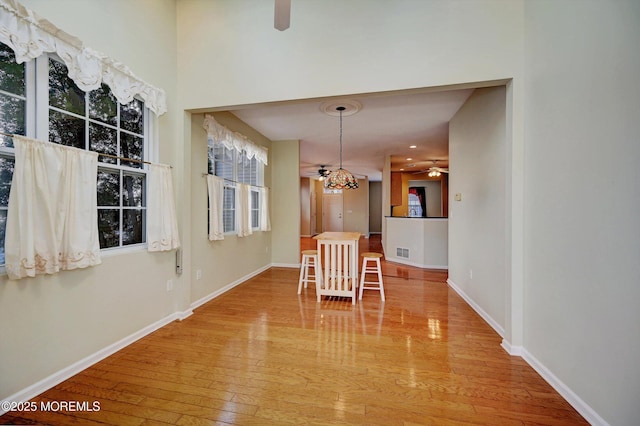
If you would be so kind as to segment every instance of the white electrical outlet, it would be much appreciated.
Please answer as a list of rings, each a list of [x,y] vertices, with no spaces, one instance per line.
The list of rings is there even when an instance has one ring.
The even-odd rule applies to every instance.
[[[173,290],[173,282],[170,278],[170,280],[167,280],[166,285],[166,291],[168,292]]]
[[[196,280],[201,280],[202,276],[202,271],[200,270],[196,270]]]

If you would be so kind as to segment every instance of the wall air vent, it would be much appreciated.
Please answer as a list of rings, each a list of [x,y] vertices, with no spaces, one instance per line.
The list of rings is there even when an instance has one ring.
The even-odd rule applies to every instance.
[[[396,256],[399,257],[405,258],[409,258],[409,249],[405,248],[397,248],[397,252]]]

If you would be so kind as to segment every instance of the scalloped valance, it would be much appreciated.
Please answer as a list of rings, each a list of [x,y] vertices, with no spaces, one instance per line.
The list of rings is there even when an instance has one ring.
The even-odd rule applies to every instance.
[[[47,52],[57,53],[69,70],[69,76],[82,91],[90,91],[99,88],[102,83],[107,84],[120,104],[128,104],[137,95],[144,101],[146,106],[157,115],[161,115],[167,111],[166,96],[164,91],[149,84],[136,77],[127,66],[85,46],[80,40],[66,33],[14,0],[0,0],[0,41],[14,50],[18,64],[33,59]]]
[[[240,152],[245,151],[248,158],[255,158],[266,166],[268,163],[268,152],[267,148],[256,144],[240,133],[234,132],[219,123],[210,115],[206,115],[204,119],[203,128],[207,131],[208,139],[222,144],[229,149],[234,149]]]

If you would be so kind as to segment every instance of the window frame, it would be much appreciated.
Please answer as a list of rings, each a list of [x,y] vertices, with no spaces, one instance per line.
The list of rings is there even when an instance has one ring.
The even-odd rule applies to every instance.
[[[250,186],[251,200],[251,205],[252,231],[257,231],[261,229],[260,198],[259,187],[263,186],[264,176],[264,164],[254,157],[249,159],[245,151],[239,151],[235,149],[229,148],[223,143],[209,139],[208,146],[208,165],[209,173],[224,178],[224,191],[232,190],[234,194],[234,204],[232,208],[226,205],[227,197],[223,195],[223,202],[222,213],[224,219],[224,212],[233,211],[233,229],[227,229],[226,225],[223,218],[224,235],[231,235],[236,233],[238,229],[238,218],[237,214],[238,208],[238,184],[245,183]],[[231,159],[223,162],[225,164],[232,165],[232,170],[231,177],[217,175],[216,164],[223,161],[216,161],[216,149],[223,149],[223,152],[231,155]],[[255,183],[251,183],[242,182],[239,178],[241,172],[244,179],[247,175],[245,167],[240,167],[247,161],[250,163],[251,167],[255,167],[255,173],[251,172],[248,176],[255,176]],[[257,201],[257,206],[253,206],[254,194]],[[257,220],[254,224],[254,213]]]
[[[147,247],[146,223],[147,219],[148,166],[143,162],[150,161],[153,147],[151,121],[153,117],[149,108],[137,95],[135,100],[142,103],[142,118],[143,122],[141,134],[129,130],[122,126],[121,118],[122,104],[116,100],[116,124],[106,123],[90,116],[90,92],[84,92],[85,104],[84,116],[50,105],[49,92],[49,59],[64,63],[55,53],[45,53],[38,57],[23,63],[25,72],[25,136],[29,138],[49,141],[50,132],[49,123],[49,110],[57,111],[84,120],[84,149],[89,151],[98,152],[90,149],[90,130],[92,123],[103,126],[114,131],[116,135],[116,155],[121,156],[121,135],[130,135],[141,139],[141,158],[140,167],[132,167],[121,163],[120,158],[114,164],[98,161],[98,172],[103,171],[119,174],[119,206],[108,206],[108,208],[118,210],[119,219],[118,232],[118,245],[110,247],[100,247],[101,253],[118,253]],[[142,213],[141,224],[141,230],[142,241],[129,244],[123,243],[123,236],[126,231],[124,217],[127,210],[138,210]],[[142,177],[143,181],[140,206],[127,206],[124,199],[124,176]],[[13,147],[0,146],[0,157],[15,160],[15,151]],[[17,95],[1,90],[0,93],[16,97]],[[8,211],[8,206],[0,206],[0,210]],[[4,262],[0,266],[0,272],[4,272]],[[98,214],[102,208],[106,206],[98,206]]]
[[[49,119],[49,111],[54,111],[84,120],[84,149],[90,151],[90,133],[91,123],[116,131],[116,156],[121,156],[121,147],[122,135],[130,135],[134,137],[142,136],[142,153],[140,167],[131,167],[121,162],[126,160],[117,159],[115,164],[98,161],[98,172],[103,171],[119,174],[119,202],[117,206],[97,206],[97,211],[114,210],[118,210],[118,244],[110,247],[101,247],[100,251],[116,251],[128,247],[147,247],[146,224],[146,216],[147,182],[148,166],[143,162],[148,160],[150,149],[150,121],[151,115],[148,107],[144,106],[144,102],[136,97],[136,100],[143,103],[142,116],[143,122],[142,135],[124,128],[121,124],[121,118],[122,104],[116,101],[117,108],[115,125],[103,122],[90,116],[90,92],[83,92],[85,102],[83,115],[62,109],[49,103],[49,60],[62,61],[56,54],[43,54],[35,60],[36,64],[36,88],[38,92],[36,98],[37,117],[39,117],[37,134],[40,139],[49,141],[50,134]],[[127,210],[140,210],[142,214],[141,225],[141,241],[125,245],[123,238],[125,231],[125,221],[124,217]],[[124,198],[124,176],[134,176],[143,178],[141,206],[126,206]],[[47,84],[37,84],[39,80]]]
[[[252,186],[250,190],[251,192],[251,210],[250,212],[251,216],[252,230],[255,231],[259,230],[261,227],[261,216],[260,212],[262,207],[260,203],[261,199],[260,196],[261,196],[260,192],[257,187]],[[254,196],[256,201],[256,205],[254,205]]]

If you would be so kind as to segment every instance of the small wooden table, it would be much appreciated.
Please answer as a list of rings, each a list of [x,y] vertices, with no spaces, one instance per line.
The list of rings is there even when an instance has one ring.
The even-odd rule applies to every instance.
[[[318,259],[323,271],[321,281],[317,283],[316,294],[319,303],[322,295],[333,296],[348,297],[352,297],[352,304],[356,304],[356,291],[358,283],[358,242],[361,234],[357,232],[324,232],[312,238],[317,240]]]

